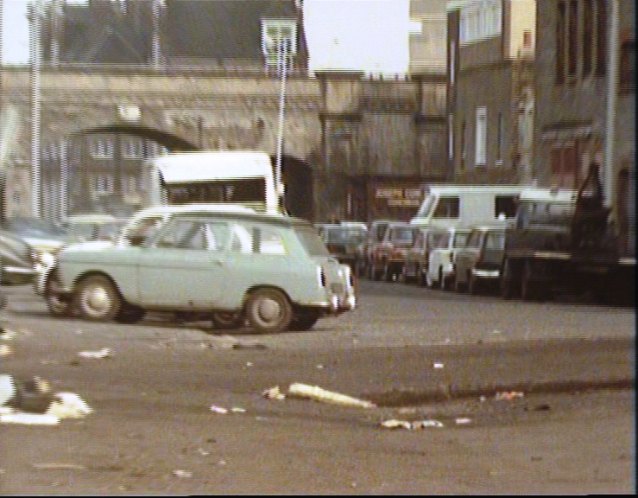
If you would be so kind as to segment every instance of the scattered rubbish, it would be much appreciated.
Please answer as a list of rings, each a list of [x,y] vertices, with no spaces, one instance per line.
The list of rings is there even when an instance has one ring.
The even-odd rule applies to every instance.
[[[198,453],[202,456],[209,456],[210,454],[210,452],[206,451],[201,448],[198,448]]]
[[[384,421],[380,425],[385,428],[394,429],[419,430],[432,427],[436,428],[440,428],[445,427],[443,423],[437,420],[430,419],[418,421],[412,421],[412,422],[403,420],[392,419]]]
[[[228,463],[223,459],[218,461],[218,465],[223,466],[224,466]]]
[[[374,403],[323,389],[317,386],[312,386],[300,383],[294,383],[289,386],[288,393],[289,396],[293,396],[312,399],[318,401],[345,406],[368,408],[373,408],[377,406]]]
[[[53,415],[61,419],[66,418],[81,418],[93,412],[93,411],[85,401],[77,394],[70,392],[59,392],[53,395],[53,401],[45,414]]]
[[[37,463],[32,465],[34,469],[43,470],[84,470],[87,468],[82,465],[70,463],[60,463],[53,462],[49,463]]]
[[[2,329],[0,332],[0,339],[7,341],[12,340],[16,337],[16,332],[13,331],[8,329]]]
[[[227,414],[228,412],[229,411],[225,408],[219,406],[213,405],[210,406],[210,411],[211,411],[218,414]]]
[[[503,400],[511,401],[512,400],[516,398],[520,398],[524,397],[524,393],[516,391],[510,391],[506,392],[497,392],[494,399],[498,401]]]
[[[99,359],[107,358],[111,356],[112,350],[109,348],[103,348],[98,351],[83,351],[78,353],[79,356],[84,358]]]
[[[444,364],[439,362],[434,362],[433,364],[433,368],[436,369],[442,369],[444,366]]]
[[[317,363],[316,368],[322,370],[320,369],[324,369],[324,365],[322,364],[318,364]]]
[[[182,478],[191,478],[192,476],[192,472],[184,470],[178,469],[172,472],[172,473],[175,477]]]
[[[413,427],[409,421],[398,420],[394,419],[390,419],[390,420],[383,421],[381,424],[382,427],[390,429],[396,429],[400,428],[409,430]]]
[[[38,413],[16,412],[11,413],[7,413],[0,415],[0,423],[7,424],[41,425],[58,425],[61,419],[54,415]]]
[[[471,419],[467,417],[459,417],[455,419],[455,423],[458,425],[463,425],[471,423]]]
[[[417,411],[418,410],[414,407],[404,407],[402,408],[401,408],[397,411],[401,414],[415,414]]]
[[[262,392],[262,396],[268,399],[284,400],[286,396],[280,390],[279,386],[274,386],[274,387],[267,389],[266,390]]]
[[[243,408],[239,407],[232,407],[230,411],[233,413],[244,413],[247,411]]]
[[[481,402],[485,402],[487,398],[485,397],[487,396],[482,395],[479,397],[479,401]]]
[[[249,361],[250,362],[246,362],[246,367],[252,367],[253,365],[253,363]]]
[[[501,334],[501,331],[496,329],[494,329],[493,331],[492,329],[492,334]]]
[[[13,353],[13,351],[10,346],[9,346],[5,344],[0,344],[0,357],[4,357],[9,355]]]

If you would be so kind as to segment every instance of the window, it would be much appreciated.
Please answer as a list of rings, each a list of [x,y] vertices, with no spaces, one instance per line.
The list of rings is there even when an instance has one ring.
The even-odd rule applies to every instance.
[[[126,159],[138,159],[143,157],[143,145],[141,140],[137,138],[132,137],[128,138],[124,138],[122,141],[122,156]]]
[[[503,137],[504,127],[503,120],[503,114],[499,111],[497,119],[497,148],[496,165],[498,166],[502,164],[502,159]]]
[[[478,231],[472,231],[469,236],[467,242],[466,247],[471,248],[480,249],[483,236],[482,232]]]
[[[113,176],[106,174],[97,174],[93,176],[93,192],[99,194],[105,194],[113,192]]]
[[[504,245],[505,237],[504,233],[500,232],[488,232],[486,237],[485,244],[485,249],[494,250],[499,250],[504,249]]]
[[[576,188],[578,180],[577,164],[578,160],[577,150],[575,144],[553,147],[550,152],[551,172],[551,184],[564,188]]]
[[[432,217],[435,218],[458,218],[460,209],[460,201],[459,197],[456,196],[452,197],[440,197],[438,201],[437,205]]]
[[[506,195],[500,196],[496,195],[495,198],[495,206],[494,215],[497,219],[499,215],[504,214],[506,218],[510,218],[515,216],[517,204],[517,195]]]
[[[454,123],[453,114],[449,114],[448,119],[448,141],[449,159],[453,159],[454,155]]]
[[[252,232],[248,230],[248,228],[240,224],[236,224],[231,227],[231,238],[230,247],[231,251],[247,254],[252,252],[253,242]]]
[[[623,42],[621,47],[620,66],[620,85],[622,90],[633,90],[635,87],[635,40]]]
[[[584,0],[583,7],[583,23],[582,44],[583,50],[582,63],[583,61],[582,72],[583,77],[590,76],[592,69],[592,53],[593,45],[592,47],[593,33],[593,0]]]
[[[487,114],[486,107],[480,107],[476,109],[476,128],[475,141],[476,139],[475,148],[475,165],[477,166],[486,164],[486,154],[487,132]]]
[[[93,158],[98,159],[113,159],[113,142],[109,138],[101,137],[95,137],[90,140],[89,149],[90,154]]]
[[[596,39],[597,43],[596,48],[596,76],[604,76],[606,72],[607,46],[607,27],[606,4],[605,0],[597,0],[596,19],[597,17],[597,30]]]
[[[485,0],[462,8],[460,19],[460,40],[462,44],[469,43],[490,37],[501,35],[502,13],[501,0]]]
[[[568,66],[567,68],[569,76],[576,76],[577,72],[578,50],[578,0],[571,0],[569,4],[568,38],[568,58],[567,62]]]
[[[277,255],[283,255],[287,254],[284,242],[280,234],[272,229],[265,228],[258,231],[259,237],[258,251],[260,254]]]
[[[566,4],[562,1],[558,3],[558,11],[556,29],[556,83],[560,84],[564,83],[565,59],[565,37],[566,15]]]
[[[284,51],[286,55],[286,66],[290,67],[294,56],[297,50],[296,41],[296,32],[297,28],[295,20],[262,20],[262,52],[265,58],[267,67],[275,67],[281,71]]]
[[[453,246],[454,248],[458,248],[465,247],[469,234],[470,233],[464,232],[457,232],[454,236]]]

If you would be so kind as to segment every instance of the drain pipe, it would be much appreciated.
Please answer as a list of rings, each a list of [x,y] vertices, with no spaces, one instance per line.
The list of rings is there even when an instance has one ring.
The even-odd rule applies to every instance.
[[[617,102],[618,58],[618,34],[619,30],[618,9],[618,0],[610,0],[609,5],[611,6],[610,19],[609,42],[609,52],[608,56],[609,64],[608,72],[606,108],[605,156],[605,167],[603,183],[604,193],[604,202],[606,207],[610,207],[613,205],[612,201],[614,178],[614,159],[615,137],[615,122]]]

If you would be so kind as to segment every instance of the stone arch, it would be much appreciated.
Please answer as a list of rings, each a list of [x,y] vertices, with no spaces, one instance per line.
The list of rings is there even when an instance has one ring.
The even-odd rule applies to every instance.
[[[110,125],[97,126],[77,131],[71,134],[71,136],[88,135],[102,133],[117,133],[133,135],[155,141],[161,145],[172,151],[190,151],[199,150],[200,148],[189,141],[170,133],[165,132],[148,126],[114,124]]]
[[[308,163],[293,156],[283,154],[282,158],[281,171],[282,181],[285,186],[284,204],[290,215],[309,220],[314,220],[314,179],[312,167]],[[276,156],[271,154],[271,162],[276,169]]]

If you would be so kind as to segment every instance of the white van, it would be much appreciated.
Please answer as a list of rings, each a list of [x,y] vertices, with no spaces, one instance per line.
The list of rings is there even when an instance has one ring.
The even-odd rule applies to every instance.
[[[143,171],[143,185],[147,188],[142,205],[146,207],[166,204],[170,205],[200,203],[223,203],[244,205],[259,211],[277,214],[281,213],[279,197],[283,189],[276,189],[271,159],[269,155],[263,152],[247,151],[200,151],[194,152],[174,153],[156,157],[146,162]]]
[[[522,185],[496,185],[492,186],[478,185],[448,185],[429,185],[425,187],[424,199],[416,215],[410,220],[411,224],[423,226],[449,227],[460,226],[467,227],[478,224],[507,224],[513,222],[516,214],[517,200],[520,194],[526,187]]]

